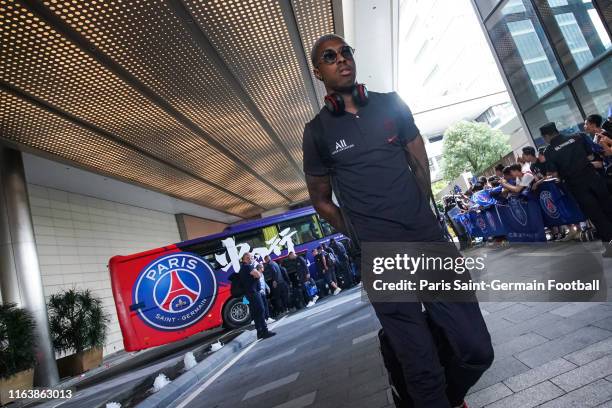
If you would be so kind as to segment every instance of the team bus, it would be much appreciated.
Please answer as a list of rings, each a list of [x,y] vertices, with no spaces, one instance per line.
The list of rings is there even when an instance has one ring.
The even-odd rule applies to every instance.
[[[248,250],[260,261],[266,255],[279,261],[291,251],[306,257],[313,278],[317,276],[311,253],[312,249],[331,238],[344,239],[333,227],[318,215],[311,206],[277,215],[228,227],[221,233],[190,240],[127,256],[114,256],[109,263],[113,294],[126,351],[135,351],[179,340],[202,331],[223,325],[233,328],[249,323],[251,319],[247,305],[241,299],[231,297],[229,276],[240,269],[239,259]]]

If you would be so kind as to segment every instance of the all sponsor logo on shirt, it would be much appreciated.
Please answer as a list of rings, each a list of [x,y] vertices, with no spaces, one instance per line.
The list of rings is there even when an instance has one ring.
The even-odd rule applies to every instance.
[[[335,150],[330,154],[334,155],[341,152],[349,149],[354,147],[354,144],[352,144],[348,145],[344,138],[339,140],[335,142]]]

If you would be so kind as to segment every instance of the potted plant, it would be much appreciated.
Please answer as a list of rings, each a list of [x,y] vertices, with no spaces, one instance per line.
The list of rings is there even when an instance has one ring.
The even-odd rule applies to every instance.
[[[8,390],[21,390],[32,389],[35,359],[34,342],[34,322],[30,313],[23,309],[19,308],[13,303],[0,304],[0,405],[4,405],[13,400]]]
[[[74,354],[63,357],[57,360],[58,370],[61,377],[78,375],[100,365],[102,361],[102,347],[106,340],[108,317],[104,312],[101,300],[93,295],[89,290],[80,290],[70,289],[50,296],[47,307],[49,314],[49,324],[55,350],[60,353],[74,352]]]

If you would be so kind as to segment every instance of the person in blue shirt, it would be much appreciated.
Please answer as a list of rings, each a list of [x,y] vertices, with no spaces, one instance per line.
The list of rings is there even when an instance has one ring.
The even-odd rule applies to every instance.
[[[256,268],[251,253],[247,252],[242,256],[241,265],[239,272],[239,278],[246,297],[249,303],[249,308],[254,321],[258,339],[265,339],[274,336],[276,333],[269,331],[265,319],[265,312],[264,307],[260,293],[260,281],[261,273]]]
[[[264,314],[266,323],[271,323],[275,322],[275,319],[271,318],[270,313],[270,309],[268,303],[267,295],[270,294],[270,288],[265,280],[264,273],[264,266],[260,263],[256,263],[256,270],[260,273],[259,284],[259,291],[262,301],[264,308]]]

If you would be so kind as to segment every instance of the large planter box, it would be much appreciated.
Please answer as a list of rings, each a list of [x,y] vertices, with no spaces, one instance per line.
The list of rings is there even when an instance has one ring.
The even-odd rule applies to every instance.
[[[57,365],[60,378],[76,376],[83,373],[93,368],[100,366],[102,359],[102,348],[93,348],[71,355],[67,356],[57,360]]]
[[[25,390],[32,389],[33,385],[33,379],[34,369],[30,369],[28,370],[22,371],[10,377],[4,379],[0,379],[0,405],[4,405],[10,402],[16,400],[9,398],[9,390]]]

